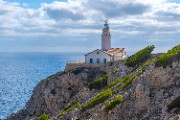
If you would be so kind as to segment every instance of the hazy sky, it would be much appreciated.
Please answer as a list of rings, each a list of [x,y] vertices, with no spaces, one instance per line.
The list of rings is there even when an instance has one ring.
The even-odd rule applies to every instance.
[[[87,52],[101,47],[101,36],[103,25],[103,21],[107,19],[109,20],[110,27],[112,35],[112,47],[124,47],[130,52],[134,52],[148,45],[154,45],[157,47],[154,52],[163,52],[180,43],[180,0],[61,0],[57,1],[49,0],[0,0],[0,52]]]

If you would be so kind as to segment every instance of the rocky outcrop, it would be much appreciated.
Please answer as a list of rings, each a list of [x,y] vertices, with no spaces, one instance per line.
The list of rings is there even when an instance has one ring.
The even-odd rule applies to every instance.
[[[103,102],[90,109],[83,111],[82,112],[81,107],[75,109],[71,111],[67,114],[61,117],[58,117],[58,113],[71,106],[79,102],[83,104],[87,103],[92,97],[99,93],[103,89],[94,89],[90,90],[87,85],[88,85],[89,80],[94,80],[104,75],[105,74],[109,74],[110,76],[107,81],[108,83],[132,71],[132,69],[125,66],[121,63],[118,62],[105,64],[99,67],[84,67],[71,70],[64,72],[60,72],[47,78],[39,83],[34,90],[31,98],[24,108],[18,112],[12,115],[7,119],[12,120],[20,120],[24,119],[26,120],[33,119],[38,116],[44,113],[48,114],[52,120],[60,120],[58,119],[67,120],[80,118],[84,119],[101,120],[179,120],[180,108],[178,103],[180,94],[180,65],[178,61],[175,61],[171,67],[164,68],[160,67],[157,68],[153,65],[146,68],[141,76],[136,77],[131,84],[117,93],[113,94],[110,98]],[[123,96],[124,102],[118,105],[114,108],[108,112],[104,110],[104,107],[107,102],[113,99],[117,94]]]
[[[177,83],[180,82],[179,74],[180,72],[180,67],[177,66],[176,68],[155,68],[151,70],[146,71],[143,75],[139,77],[134,80],[132,85],[122,91],[118,93],[124,97],[124,102],[112,110],[107,113],[103,110],[103,105],[108,102],[105,102],[99,105],[88,111],[91,115],[92,120],[114,120],[118,119],[123,120],[137,120],[135,119],[142,120],[146,119],[161,120],[168,120],[172,117],[178,114],[180,114],[179,108],[175,108],[169,112],[168,112],[167,108],[170,103],[179,96],[180,92],[180,88]]]
[[[78,101],[83,102],[87,101],[88,99],[94,95],[96,91],[94,92],[89,90],[87,86],[87,80],[88,75],[91,71],[95,72],[94,78],[98,78],[104,74],[104,72],[97,68],[89,68],[91,69],[85,68],[79,68],[81,69],[76,69],[66,72],[60,72],[47,78],[48,79],[43,80],[38,84],[34,90],[30,100],[29,101],[26,105],[24,109],[15,114],[13,114],[7,119],[13,120],[20,119],[18,120],[25,119],[29,120],[29,119],[42,114],[45,113],[51,116],[55,116],[66,107],[70,106]]]

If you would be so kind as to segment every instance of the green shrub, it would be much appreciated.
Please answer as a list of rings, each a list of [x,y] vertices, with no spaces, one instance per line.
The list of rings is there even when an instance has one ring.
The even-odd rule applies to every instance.
[[[118,92],[120,90],[124,88],[130,84],[131,84],[133,80],[137,75],[133,75],[129,77],[129,76],[128,74],[128,79],[125,77],[127,80],[124,82],[118,87],[114,90],[114,92]]]
[[[145,62],[141,67],[141,69],[143,69],[148,66],[150,65],[158,59],[156,58],[152,58],[154,59],[151,59]]]
[[[108,111],[114,108],[114,107],[122,102],[123,102],[123,97],[121,96],[116,96],[116,97],[105,105],[105,110]]]
[[[161,67],[161,66],[165,68],[166,67],[169,65],[171,65],[174,55],[172,54],[164,54],[162,55],[158,58],[158,59],[156,63],[156,66]]]
[[[64,111],[59,113],[58,116],[63,116],[69,112],[73,110],[81,105],[79,101],[78,103],[77,103],[69,108],[65,110]]]
[[[118,72],[118,70],[116,69],[112,71],[112,74],[114,74]]]
[[[50,117],[46,114],[44,114],[40,115],[37,119],[36,117],[35,120],[48,120],[49,118]]]
[[[107,88],[111,88],[121,82],[120,78],[118,78],[114,81],[109,83],[107,87]]]
[[[132,67],[136,66],[137,65],[141,64],[146,61],[146,60],[150,58],[151,53],[154,49],[155,48],[154,45],[150,45],[152,46],[148,46],[141,50],[136,53],[128,58],[125,63],[127,66]]]
[[[95,83],[99,83],[103,81],[108,79],[109,75],[108,74],[104,75],[105,76],[98,78],[96,81],[95,79]]]
[[[141,71],[140,69],[137,73],[137,76],[144,74],[143,73],[142,69]]]
[[[109,76],[108,74],[105,75],[92,82],[88,85],[90,89],[96,88],[100,89],[98,88],[102,88],[102,87],[107,85],[107,80]]]
[[[124,77],[123,77],[122,81],[124,82],[128,80],[131,75],[129,74],[127,75]]]
[[[163,54],[158,57],[157,56],[156,66],[158,67],[162,67],[160,66],[165,67],[166,67],[170,65],[172,65],[172,63],[173,59],[177,58],[178,60],[180,57],[180,45],[178,45],[174,47],[166,53]]]
[[[89,102],[82,107],[84,109],[82,110],[87,109],[88,109],[93,107],[98,104],[105,101],[107,99],[112,95],[112,93],[111,89],[106,89],[100,93],[92,98]]]

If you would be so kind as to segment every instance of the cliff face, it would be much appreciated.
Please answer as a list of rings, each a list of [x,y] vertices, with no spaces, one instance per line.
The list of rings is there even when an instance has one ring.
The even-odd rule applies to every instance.
[[[96,69],[92,68],[88,69],[89,68],[81,68],[79,69],[74,70],[67,72],[60,72],[47,78],[47,79],[41,81],[35,88],[32,95],[30,100],[29,101],[26,105],[24,109],[21,110],[17,113],[12,115],[9,119],[16,120],[27,119],[27,120],[34,117],[34,116],[38,116],[44,113],[46,113],[51,116],[56,116],[58,113],[60,111],[72,104],[79,101],[86,101],[89,97],[93,97],[94,93],[89,91],[90,90],[86,87],[87,83],[87,75],[92,71],[96,73],[94,78],[102,76],[105,72],[98,69],[97,67]]]
[[[111,120],[119,119],[122,120],[139,120],[141,119],[146,120],[150,119],[151,120],[168,120],[174,116],[175,116],[180,113],[180,109],[176,106],[178,105],[174,105],[171,110],[168,110],[173,101],[177,99],[180,95],[180,64],[176,64],[176,67],[172,68],[155,68],[148,70],[145,71],[144,74],[136,78],[128,87],[117,93],[118,94],[122,95],[124,98],[124,102],[113,109],[107,113],[103,111],[103,108],[104,104],[101,104],[97,106],[91,111],[93,119],[106,120],[104,119]],[[178,103],[180,103],[180,99],[178,99]]]
[[[113,94],[111,97],[88,110],[82,110],[81,107],[72,110],[66,114],[59,117],[58,114],[64,110],[77,103],[80,102],[82,105],[86,103],[94,96],[101,92],[106,86],[110,81],[114,81],[118,77],[123,77],[125,73],[131,73],[131,69],[119,63],[114,63],[101,66],[93,68],[94,67],[88,68],[84,67],[71,70],[64,72],[60,72],[47,78],[39,83],[34,90],[31,98],[24,108],[16,113],[11,115],[8,119],[11,120],[27,120],[32,119],[45,113],[49,115],[51,120],[56,120],[60,119],[64,120],[75,119],[79,118],[80,119],[107,120],[116,120],[114,119],[123,120],[148,119],[167,120],[177,115],[180,114],[180,111],[178,106],[180,93],[180,66],[179,62],[174,62],[172,67],[162,68],[155,68],[153,65],[146,68],[142,75],[136,77],[131,84],[126,87],[118,92]],[[107,102],[113,99],[116,95],[121,95],[124,99],[123,103],[119,104],[111,110],[107,111],[104,110],[104,107]],[[88,84],[102,76],[106,75],[106,74],[110,75],[103,85],[97,88],[90,90]]]

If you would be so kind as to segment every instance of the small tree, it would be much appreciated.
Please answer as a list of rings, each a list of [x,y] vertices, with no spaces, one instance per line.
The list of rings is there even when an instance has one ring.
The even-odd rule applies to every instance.
[[[141,50],[136,53],[128,58],[125,63],[127,66],[132,67],[136,66],[136,65],[140,66],[138,65],[141,64],[146,61],[146,60],[150,58],[151,52],[154,50],[155,46],[153,45],[149,46],[148,46]]]

